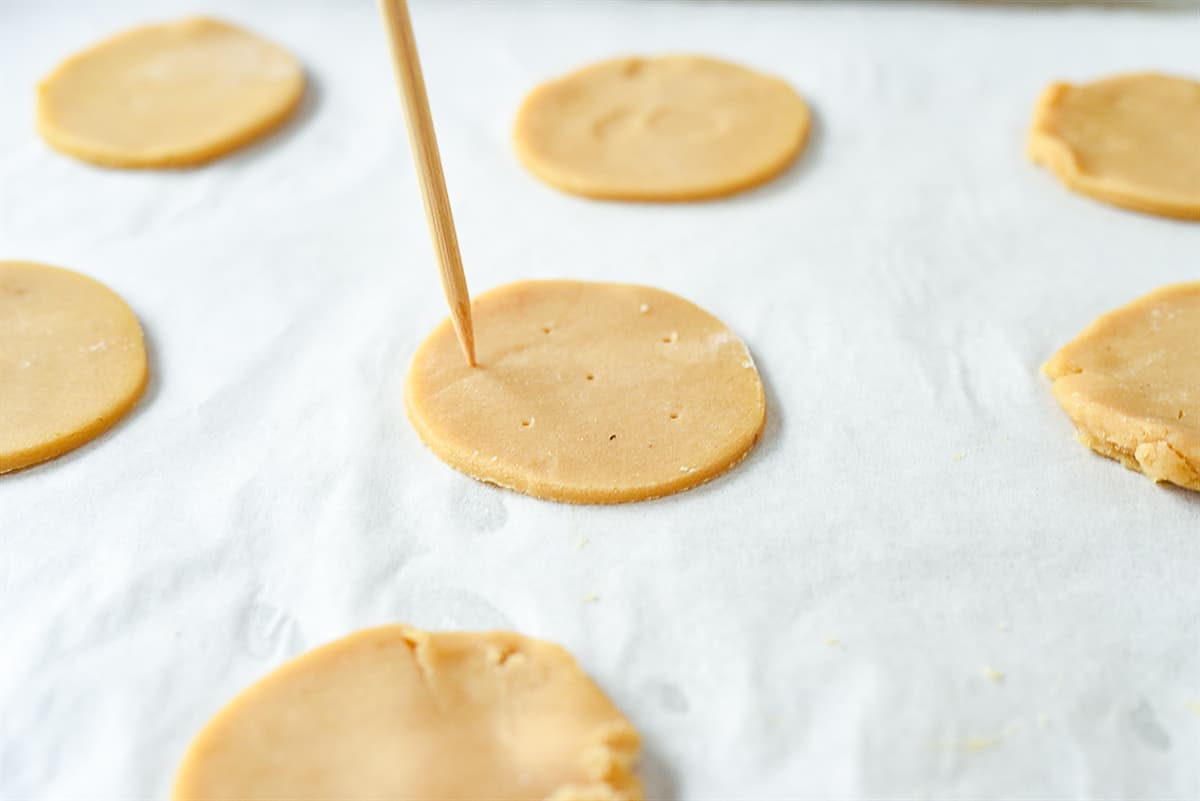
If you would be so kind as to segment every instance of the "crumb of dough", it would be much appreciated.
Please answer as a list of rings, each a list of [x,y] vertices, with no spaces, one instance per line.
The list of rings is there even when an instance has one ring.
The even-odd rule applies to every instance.
[[[968,752],[980,752],[991,749],[996,746],[1002,741],[1002,737],[994,737],[985,736],[969,738],[962,743],[961,750]]]
[[[989,735],[977,735],[952,744],[949,749],[971,753],[977,753],[990,750],[1000,745],[1019,727],[1014,723],[1007,726],[998,733]]]

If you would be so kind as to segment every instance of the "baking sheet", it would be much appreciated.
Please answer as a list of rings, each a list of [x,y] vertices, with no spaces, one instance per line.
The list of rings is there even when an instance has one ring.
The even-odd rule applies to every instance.
[[[232,694],[292,656],[361,627],[399,620],[430,628],[510,628],[565,644],[646,734],[646,776],[654,798],[1197,798],[1200,784],[1200,495],[1158,487],[1079,446],[1037,366],[1096,315],[1168,282],[1199,278],[1200,226],[1137,216],[1072,195],[1022,155],[1032,103],[1046,82],[1151,68],[1196,75],[1200,20],[1195,8],[759,2],[417,2],[413,8],[471,286],[477,291],[523,277],[564,277],[649,283],[679,293],[719,315],[749,343],[769,388],[770,420],[763,442],[737,471],[701,489],[655,502],[609,508],[557,506],[478,484],[445,467],[424,449],[402,413],[401,386],[409,355],[444,312],[381,27],[372,2],[0,1],[0,256],[57,263],[103,279],[140,314],[152,351],[153,382],[138,410],[112,433],[58,461],[0,480],[0,798],[163,798],[189,737]],[[510,120],[524,93],[539,81],[608,55],[682,51],[719,55],[788,78],[813,104],[816,130],[803,160],[780,181],[729,201],[675,206],[604,204],[563,196],[524,173],[509,150]],[[299,118],[276,138],[207,168],[173,174],[97,170],[52,152],[32,132],[33,84],[63,56],[123,26],[200,10],[228,17],[287,45],[309,68],[312,88]]]

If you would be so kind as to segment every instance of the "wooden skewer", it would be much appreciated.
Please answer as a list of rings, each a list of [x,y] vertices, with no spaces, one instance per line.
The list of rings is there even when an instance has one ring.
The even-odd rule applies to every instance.
[[[440,269],[443,288],[450,307],[454,328],[469,365],[476,366],[475,347],[470,298],[464,272],[441,160],[416,44],[406,0],[379,0],[388,31],[390,48],[397,81],[403,98],[411,148],[419,179],[429,227]]]

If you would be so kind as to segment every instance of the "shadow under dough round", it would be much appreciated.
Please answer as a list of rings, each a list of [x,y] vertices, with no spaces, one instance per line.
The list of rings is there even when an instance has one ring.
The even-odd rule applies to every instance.
[[[62,62],[38,86],[37,124],[40,135],[54,148],[90,163],[121,168],[162,168],[198,165],[229,153],[265,135],[283,123],[299,105],[306,84],[302,66],[286,50],[226,22],[207,18],[191,18],[173,22],[143,26],[118,34]]]
[[[135,315],[120,297],[103,285],[78,273],[29,262],[0,262],[0,474],[52,459],[89,441],[111,427],[133,407],[144,391],[148,373],[143,335]]]
[[[489,798],[536,801],[583,799],[638,801],[644,797],[633,767],[640,749],[639,734],[565,650],[556,645],[510,633],[428,633],[399,625],[363,630],[311,652],[283,666],[242,693],[211,720],[191,744],[175,781],[174,801],[309,799],[450,799]]]
[[[1165,217],[1200,220],[1200,82],[1151,73],[1118,76],[1084,85],[1052,84],[1038,102],[1028,144],[1030,158],[1052,170],[1070,189],[1114,205]]]
[[[1200,489],[1200,282],[1171,285],[1099,318],[1044,366],[1043,371],[1054,380],[1053,393],[1077,426],[1080,440],[1097,452],[1141,472],[1157,482],[1169,482],[1195,491]]]
[[[694,56],[665,56],[653,58],[623,58],[594,64],[536,88],[523,102],[515,122],[514,143],[519,158],[533,174],[561,190],[594,198],[641,201],[689,201],[724,196],[762,184],[782,173],[804,148],[810,124],[809,107],[786,82],[724,61]]]
[[[617,503],[655,498],[694,487],[722,473],[741,461],[761,436],[766,416],[764,389],[747,348],[722,322],[693,304],[661,290],[638,286],[570,281],[527,281],[506,285],[479,296],[472,304],[479,366],[468,368],[448,319],[416,350],[405,385],[408,414],[420,436],[439,458],[472,477],[545,499],[581,503]]]

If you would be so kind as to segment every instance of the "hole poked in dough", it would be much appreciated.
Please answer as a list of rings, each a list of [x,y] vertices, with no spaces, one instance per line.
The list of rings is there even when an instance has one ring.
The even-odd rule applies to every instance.
[[[765,417],[764,395],[756,371],[745,367],[750,355],[735,334],[708,313],[678,297],[645,287],[565,281],[528,281],[501,287],[474,299],[479,368],[465,365],[449,322],[439,327],[414,355],[406,387],[406,404],[414,426],[435,453],[454,467],[480,479],[545,498],[584,503],[614,503],[658,497],[705,482],[737,463],[757,440]],[[546,336],[540,330],[547,320],[569,321]],[[676,334],[677,345],[662,344],[663,335]],[[642,304],[654,307],[651,317],[639,312]],[[681,474],[680,464],[696,469]]]
[[[247,31],[216,19],[197,17],[126,30],[64,61],[38,85],[37,131],[56,149],[88,162],[114,167],[133,168],[185,167],[205,163],[250,143],[279,127],[298,108],[306,87],[302,65],[285,50]]]

